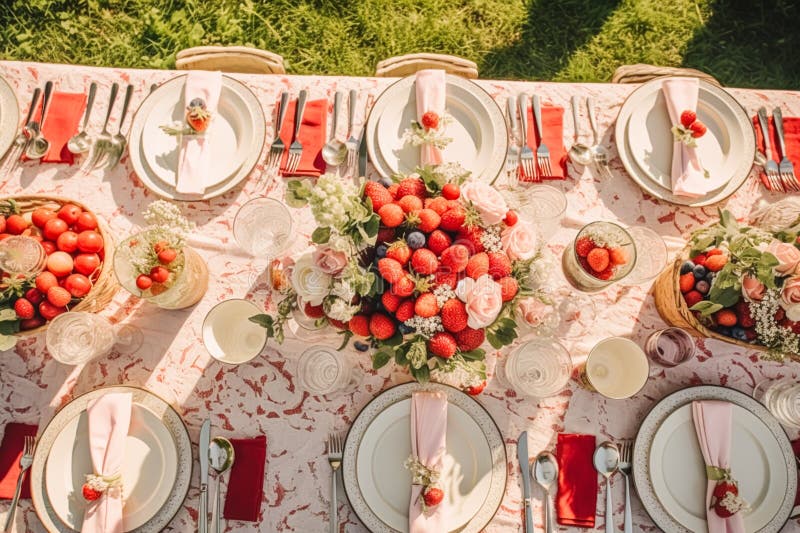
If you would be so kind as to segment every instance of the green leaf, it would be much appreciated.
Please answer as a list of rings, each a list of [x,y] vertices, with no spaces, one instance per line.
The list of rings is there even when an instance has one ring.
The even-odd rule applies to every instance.
[[[260,314],[249,317],[249,320],[263,327],[267,330],[267,337],[274,337],[274,319],[269,315],[264,314]]]
[[[311,195],[311,190],[306,181],[292,180],[287,183],[286,201],[289,206],[297,208],[306,206]]]
[[[15,347],[18,341],[18,337],[13,335],[0,335],[0,351],[4,351],[9,350]]]
[[[366,233],[369,238],[376,237],[379,231],[380,225],[380,219],[377,214],[373,214],[364,224],[364,229]]]
[[[699,302],[690,308],[690,310],[695,311],[699,311],[702,316],[708,316],[724,308],[721,304],[712,302],[707,300]]]
[[[383,341],[384,345],[392,346],[396,346],[400,345],[403,341],[403,335],[398,331],[391,337]]]
[[[337,351],[341,351],[342,350],[346,347],[353,335],[353,331],[347,330],[340,333],[343,337],[342,342],[337,350]]]
[[[374,353],[372,357],[372,365],[373,369],[377,370],[381,368],[387,364],[391,359],[393,355],[393,351],[389,348],[384,348]]]
[[[0,322],[17,320],[16,312],[13,309],[8,308],[0,310]]]
[[[476,349],[466,352],[461,352],[461,356],[466,360],[473,361],[479,361],[485,359],[485,350],[478,348],[480,349]]]
[[[716,287],[713,287],[709,293],[709,299],[713,302],[719,304],[723,307],[730,307],[736,304],[741,298],[741,287],[730,287],[719,290],[716,290]]]
[[[423,365],[423,366],[417,369],[410,367],[411,374],[417,381],[421,383],[425,383],[429,382],[430,378],[430,371],[427,365]]]
[[[312,242],[316,244],[325,244],[330,241],[331,231],[330,227],[317,227],[312,234]]]

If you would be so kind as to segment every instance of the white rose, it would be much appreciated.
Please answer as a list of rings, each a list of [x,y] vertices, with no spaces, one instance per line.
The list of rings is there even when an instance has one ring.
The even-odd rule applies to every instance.
[[[502,247],[511,260],[526,260],[535,256],[538,250],[539,238],[535,226],[531,223],[520,220],[514,226],[506,227],[501,234]]]
[[[291,285],[303,301],[315,306],[321,305],[324,298],[327,294],[331,283],[332,277],[324,272],[315,264],[312,253],[307,252],[297,259],[291,273]]]
[[[486,225],[494,225],[500,223],[505,217],[508,211],[508,207],[506,201],[498,191],[492,187],[482,182],[470,182],[463,186],[461,190],[461,196],[467,201],[471,202],[478,211]]]

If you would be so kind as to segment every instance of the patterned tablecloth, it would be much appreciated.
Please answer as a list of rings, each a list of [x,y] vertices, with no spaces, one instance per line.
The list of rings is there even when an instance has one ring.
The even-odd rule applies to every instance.
[[[110,383],[144,386],[172,402],[183,416],[195,443],[203,420],[210,415],[216,433],[234,437],[268,436],[268,455],[260,524],[228,522],[229,531],[314,532],[327,530],[330,471],[324,453],[328,432],[346,429],[364,405],[388,386],[410,380],[408,375],[389,366],[372,372],[367,355],[360,355],[364,381],[354,393],[332,398],[310,396],[296,388],[294,374],[302,343],[289,341],[281,347],[271,343],[255,361],[235,368],[212,360],[200,341],[203,317],[218,301],[243,296],[261,305],[266,302],[265,260],[249,257],[238,249],[231,235],[233,217],[241,204],[262,194],[282,198],[284,182],[259,183],[266,147],[252,176],[227,194],[211,200],[184,204],[184,212],[199,226],[191,243],[207,261],[211,275],[208,293],[195,307],[178,311],[160,310],[120,290],[103,314],[113,321],[130,323],[144,331],[144,346],[132,355],[115,354],[82,367],[68,368],[47,356],[43,334],[23,338],[14,350],[0,354],[0,427],[11,421],[37,423],[76,395]],[[558,432],[595,433],[599,440],[633,438],[640,421],[654,403],[676,389],[699,384],[720,384],[749,393],[761,379],[788,376],[800,379],[800,365],[760,361],[755,353],[721,342],[697,340],[698,359],[673,370],[652,366],[647,386],[633,398],[623,401],[607,400],[580,387],[574,378],[562,393],[538,403],[516,395],[493,380],[479,399],[496,421],[505,439],[508,457],[508,481],[502,505],[486,532],[516,531],[522,527],[522,502],[515,448],[518,433],[528,429],[531,453],[554,448]],[[673,242],[683,234],[715,218],[717,207],[683,208],[650,198],[627,176],[616,156],[613,127],[617,112],[634,85],[478,81],[500,103],[521,92],[541,95],[543,102],[567,107],[571,95],[594,96],[600,110],[599,122],[603,142],[612,155],[613,178],[605,179],[570,166],[569,180],[553,183],[567,194],[570,220],[604,219],[650,227]],[[28,163],[2,179],[2,195],[49,194],[78,199],[108,220],[118,239],[143,222],[139,213],[156,197],[142,186],[125,156],[114,171],[82,175],[76,166]],[[89,130],[99,132],[110,85],[115,81],[134,84],[133,109],[146,96],[151,84],[175,77],[177,72],[0,62],[0,74],[15,88],[23,113],[34,88],[52,79],[60,91],[86,91],[91,81],[99,83],[98,99]],[[649,333],[664,326],[646,286],[614,287],[593,296],[598,311],[596,324],[584,338],[564,342],[578,365],[598,339],[613,335],[628,336],[641,344]],[[327,97],[332,103],[334,90],[358,89],[362,99],[375,98],[394,80],[367,78],[237,75],[261,100],[268,120],[267,139],[273,138],[274,105],[282,91],[309,88],[311,98]],[[730,89],[752,116],[760,105],[782,106],[785,116],[800,116],[800,92]],[[761,202],[780,198],[764,190],[754,172],[735,195],[723,203],[739,217],[747,216]],[[168,528],[172,531],[190,531],[196,527],[199,486],[196,469],[187,501]],[[39,531],[43,529],[29,500],[21,502],[16,530]],[[341,531],[356,532],[366,530],[340,497]],[[634,531],[657,531],[636,498],[632,499]],[[558,254],[578,230],[566,223],[550,242],[551,249]],[[616,527],[621,530],[623,479],[617,475],[613,483]],[[295,210],[300,230],[298,248],[313,229],[310,212]],[[538,529],[542,527],[541,493],[535,491],[534,514]],[[572,142],[572,121],[565,119],[565,143]],[[604,523],[602,496],[598,503],[598,528]],[[788,523],[785,530],[800,530],[800,521]],[[9,503],[2,502],[0,508],[5,515]],[[363,106],[355,119],[363,121]]]

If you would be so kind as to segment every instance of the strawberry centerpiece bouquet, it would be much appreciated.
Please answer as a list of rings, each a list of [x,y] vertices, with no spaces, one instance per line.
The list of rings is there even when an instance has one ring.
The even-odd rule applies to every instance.
[[[354,336],[356,350],[373,351],[371,359],[376,370],[392,361],[407,368],[415,379],[424,382],[430,379],[462,387],[477,395],[486,384],[484,341],[496,349],[509,344],[517,337],[515,315],[517,304],[532,293],[529,283],[532,265],[541,257],[541,242],[533,226],[522,220],[507,205],[500,193],[485,183],[466,181],[470,174],[454,163],[420,169],[418,173],[383,182],[368,181],[358,188],[331,174],[322,175],[315,183],[290,181],[288,196],[292,205],[309,205],[319,226],[312,234],[313,246],[293,259],[273,263],[271,275],[274,287],[282,293],[277,315],[258,315],[250,319],[266,327],[269,335],[282,342],[284,324],[295,310],[341,330],[345,346]]]

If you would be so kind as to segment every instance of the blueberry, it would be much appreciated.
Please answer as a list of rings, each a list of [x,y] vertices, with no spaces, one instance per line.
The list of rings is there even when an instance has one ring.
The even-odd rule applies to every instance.
[[[418,231],[413,231],[406,236],[406,240],[409,247],[413,249],[418,249],[424,246],[426,241],[425,237],[423,233]]]
[[[710,288],[710,286],[709,282],[704,279],[696,282],[695,287],[695,289],[701,293],[702,294],[707,294]]]
[[[706,275],[704,279],[710,284],[712,283],[716,276],[716,274],[715,272],[711,272],[709,271]]]
[[[189,102],[189,107],[198,107],[202,109],[206,109],[206,104],[204,100],[200,98],[195,98]]]
[[[385,244],[379,244],[376,248],[376,256],[378,259],[386,257],[387,249],[388,251],[388,246]]]
[[[361,352],[365,352],[369,350],[370,347],[369,344],[359,341],[354,341],[353,345],[355,349]]]
[[[681,275],[691,272],[692,272],[695,267],[694,263],[691,261],[686,261],[681,265],[680,272]]]
[[[701,265],[697,265],[693,268],[693,273],[694,277],[698,280],[703,279],[706,275],[708,271],[705,266]]]
[[[720,326],[719,325],[716,329],[717,332],[722,335],[731,337],[732,336],[732,332],[730,327]]]
[[[398,326],[398,330],[399,330],[401,334],[405,335],[410,333],[414,331],[414,328],[406,325],[407,324],[401,324]]]
[[[744,328],[738,326],[734,326],[736,327],[731,328],[731,336],[736,339],[741,340],[747,340],[747,336]]]
[[[392,179],[388,177],[384,177],[379,180],[380,184],[387,188],[391,186],[394,183]]]

